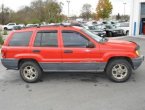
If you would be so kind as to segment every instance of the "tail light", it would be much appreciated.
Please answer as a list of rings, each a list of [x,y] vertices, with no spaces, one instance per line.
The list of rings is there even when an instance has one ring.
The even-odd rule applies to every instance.
[[[2,48],[1,51],[2,58],[6,58],[6,49]]]

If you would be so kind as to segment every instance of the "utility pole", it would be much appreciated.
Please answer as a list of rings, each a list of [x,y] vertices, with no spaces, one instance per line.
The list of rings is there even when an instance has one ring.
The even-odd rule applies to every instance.
[[[65,1],[68,3],[68,19],[69,17],[69,9],[70,1],[69,0]]]
[[[125,13],[126,15],[125,10],[126,12],[125,7],[126,3],[124,1],[123,5],[124,3],[124,21],[125,19]]]
[[[124,4],[124,17],[126,13],[125,12],[125,7],[126,3],[122,3]]]

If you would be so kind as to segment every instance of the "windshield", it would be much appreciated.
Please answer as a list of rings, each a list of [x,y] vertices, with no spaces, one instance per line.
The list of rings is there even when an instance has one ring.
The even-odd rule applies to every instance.
[[[95,34],[85,29],[82,29],[83,33],[84,32],[95,40],[99,42],[103,39],[102,38]]]
[[[97,26],[88,26],[89,29],[92,30],[100,31],[102,29]]]
[[[91,30],[96,30],[95,26],[89,26],[87,27]]]
[[[96,29],[97,28],[101,30],[102,29],[115,29],[116,27],[117,26],[109,25],[96,25]]]
[[[106,29],[115,29],[116,27],[112,25],[106,25]]]

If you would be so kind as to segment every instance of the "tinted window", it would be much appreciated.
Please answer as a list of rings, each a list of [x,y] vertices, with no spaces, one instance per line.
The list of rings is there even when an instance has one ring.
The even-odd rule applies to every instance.
[[[87,40],[84,36],[77,32],[65,31],[62,32],[63,38],[64,47],[86,47],[86,46],[88,42],[88,38]]]
[[[141,3],[141,15],[145,15],[145,3]]]
[[[96,30],[95,26],[89,26],[89,29],[92,30]]]
[[[42,32],[38,32],[35,40],[34,46],[48,47],[58,47],[57,33],[57,31],[51,31],[53,32],[49,31],[44,31]]]
[[[28,46],[29,44],[30,39],[32,34],[32,32],[20,32],[18,33],[14,33],[11,40],[10,39],[9,46]]]
[[[7,24],[10,25],[16,25],[14,24]]]

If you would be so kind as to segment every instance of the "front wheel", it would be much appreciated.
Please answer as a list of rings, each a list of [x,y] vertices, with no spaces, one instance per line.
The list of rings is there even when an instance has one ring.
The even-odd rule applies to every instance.
[[[132,68],[129,62],[125,60],[121,59],[119,60],[114,60],[109,63],[106,70],[106,73],[110,80],[114,81],[115,82],[119,82],[117,83],[122,82],[123,82],[127,81],[130,77],[132,72]]]
[[[20,74],[23,80],[29,83],[33,83],[39,81],[41,77],[42,73],[41,69],[37,63],[31,61],[27,61],[23,63],[20,67]]]
[[[4,30],[8,30],[8,28],[6,27],[4,27]]]
[[[114,37],[112,32],[108,32],[107,35],[107,37]]]
[[[126,33],[127,37],[129,35],[129,31],[127,31]]]

